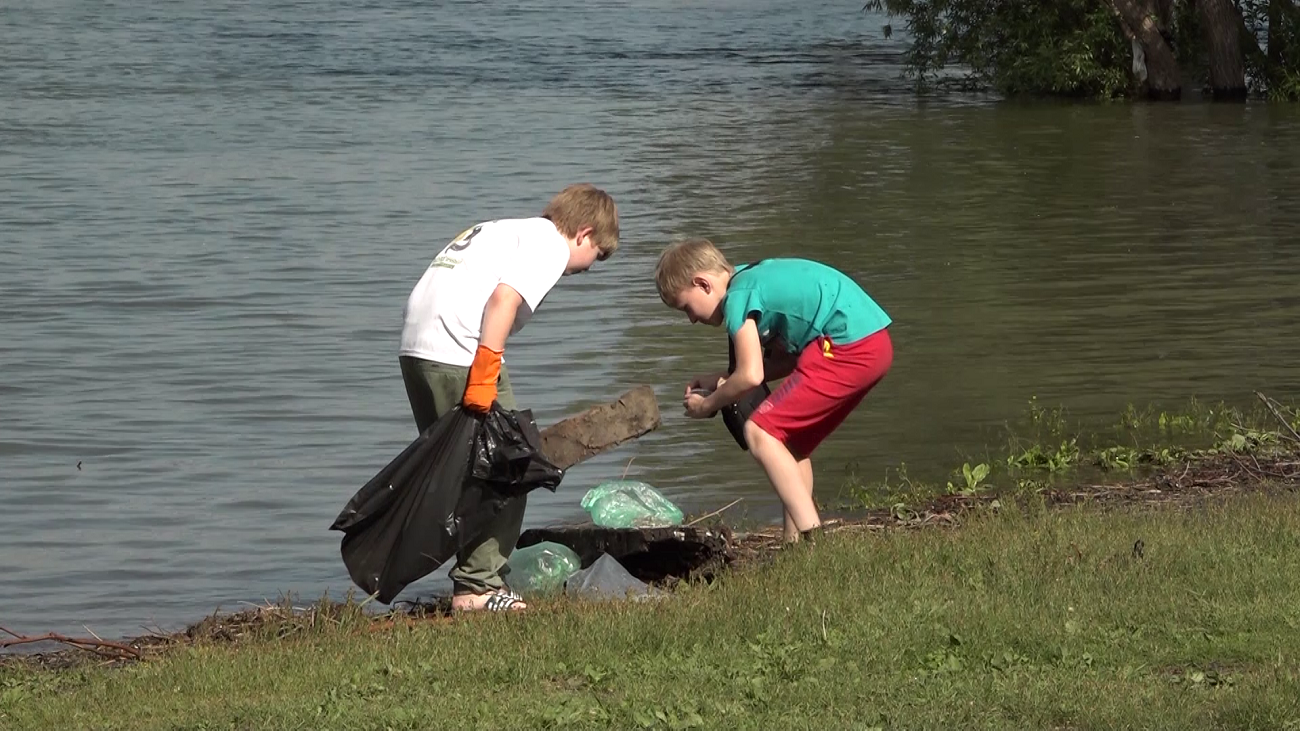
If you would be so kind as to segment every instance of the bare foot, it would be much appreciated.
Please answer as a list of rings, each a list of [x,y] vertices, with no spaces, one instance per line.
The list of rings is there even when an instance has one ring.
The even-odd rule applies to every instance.
[[[483,610],[498,611],[521,611],[527,609],[527,605],[519,595],[507,590],[500,590],[481,594],[459,594],[452,597],[452,611],[479,611]]]
[[[783,532],[783,542],[784,546],[791,546],[802,543],[814,543],[818,537],[822,535],[825,530],[821,523],[806,531],[791,530],[788,526]]]

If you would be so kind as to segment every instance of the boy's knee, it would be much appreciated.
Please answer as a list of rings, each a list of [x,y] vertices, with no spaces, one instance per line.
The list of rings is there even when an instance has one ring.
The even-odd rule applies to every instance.
[[[757,459],[761,459],[764,454],[776,447],[785,448],[781,441],[776,437],[764,430],[751,419],[745,423],[743,431],[744,437],[752,455]]]

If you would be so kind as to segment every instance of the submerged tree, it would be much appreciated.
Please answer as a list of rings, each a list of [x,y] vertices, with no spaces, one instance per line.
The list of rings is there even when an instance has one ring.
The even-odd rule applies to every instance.
[[[912,39],[907,55],[908,67],[922,85],[934,82],[941,71],[955,65],[967,68],[964,81],[1010,94],[1047,94],[1092,97],[1144,95],[1159,99],[1179,99],[1185,84],[1204,85],[1219,99],[1243,99],[1252,92],[1277,99],[1300,99],[1300,0],[914,0],[870,0],[865,7],[904,18]]]

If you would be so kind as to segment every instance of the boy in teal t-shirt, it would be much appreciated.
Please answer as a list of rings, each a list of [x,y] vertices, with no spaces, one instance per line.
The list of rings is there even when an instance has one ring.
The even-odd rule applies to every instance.
[[[748,317],[755,317],[760,339],[765,345],[779,337],[789,353],[797,353],[820,336],[834,343],[848,344],[856,342],[886,328],[892,322],[886,313],[851,279],[832,267],[805,259],[766,259],[755,264],[735,267],[731,279],[726,285],[722,302],[724,323],[733,340]]]
[[[734,268],[710,241],[698,239],[671,245],[661,255],[656,270],[656,283],[663,302],[686,313],[691,321],[726,327],[735,350],[734,369],[695,378],[687,387],[683,403],[688,417],[707,418],[767,381],[786,378],[780,388],[761,403],[744,427],[744,439],[783,503],[786,541],[794,542],[821,524],[812,496],[813,478],[810,455],[887,373],[894,355],[887,329],[892,320],[853,280],[830,266],[806,259],[776,258]]]

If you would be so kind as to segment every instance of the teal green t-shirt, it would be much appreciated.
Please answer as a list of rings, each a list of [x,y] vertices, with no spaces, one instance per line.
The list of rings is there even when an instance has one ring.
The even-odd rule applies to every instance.
[[[797,353],[821,335],[838,344],[849,344],[880,331],[891,324],[891,319],[856,282],[838,270],[818,262],[795,258],[764,259],[749,266],[738,266],[730,281],[722,306],[725,325],[730,336],[734,337],[748,317],[756,319],[761,342],[765,345],[780,337],[789,352]]]

